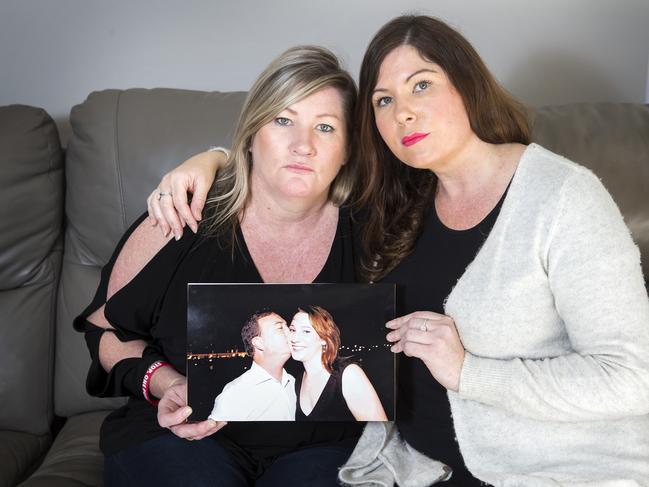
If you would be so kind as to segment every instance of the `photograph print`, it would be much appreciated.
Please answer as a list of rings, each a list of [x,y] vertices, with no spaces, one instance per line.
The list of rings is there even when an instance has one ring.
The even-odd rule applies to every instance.
[[[385,323],[395,317],[395,287],[389,284],[240,284],[201,283],[188,285],[187,358],[188,403],[193,412],[188,421],[214,420],[219,421],[379,421],[395,420],[395,358],[386,339]]]

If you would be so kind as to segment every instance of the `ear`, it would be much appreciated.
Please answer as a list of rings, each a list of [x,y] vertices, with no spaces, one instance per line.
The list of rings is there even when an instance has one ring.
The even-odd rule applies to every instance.
[[[264,350],[262,337],[258,336],[255,336],[251,341],[252,344],[255,349],[262,351]]]

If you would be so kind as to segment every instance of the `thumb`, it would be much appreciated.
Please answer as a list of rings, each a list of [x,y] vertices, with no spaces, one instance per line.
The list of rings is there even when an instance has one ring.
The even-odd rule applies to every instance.
[[[158,411],[158,421],[160,426],[166,428],[183,423],[189,416],[192,412],[191,408],[187,406],[179,408],[174,410],[170,408],[163,406],[161,400]]]

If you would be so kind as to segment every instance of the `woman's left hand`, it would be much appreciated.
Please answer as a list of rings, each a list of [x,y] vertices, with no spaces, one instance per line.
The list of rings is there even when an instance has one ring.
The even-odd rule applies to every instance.
[[[405,355],[421,359],[428,368],[435,379],[446,388],[458,392],[460,376],[465,354],[465,350],[461,342],[453,319],[448,316],[428,311],[418,311],[389,321],[385,326],[393,330],[387,336],[387,340],[393,343],[391,351],[395,353],[403,352]]]

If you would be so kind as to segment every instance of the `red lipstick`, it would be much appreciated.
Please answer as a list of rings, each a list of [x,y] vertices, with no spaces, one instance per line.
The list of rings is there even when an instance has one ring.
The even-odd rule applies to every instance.
[[[402,141],[401,141],[403,145],[407,147],[411,146],[415,144],[429,135],[429,133],[416,133],[416,132],[403,137]]]

